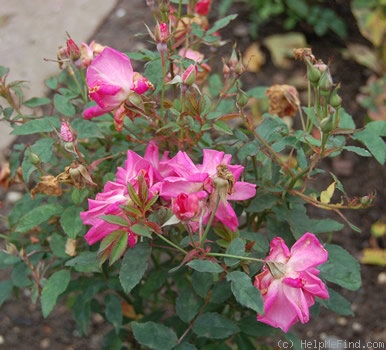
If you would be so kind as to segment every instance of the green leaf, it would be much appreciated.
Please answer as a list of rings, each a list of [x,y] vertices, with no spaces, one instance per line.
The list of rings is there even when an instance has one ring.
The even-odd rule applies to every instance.
[[[55,140],[51,138],[42,138],[35,142],[31,147],[32,151],[38,155],[40,159],[43,163],[49,163],[53,154],[53,145],[55,142]]]
[[[53,309],[56,304],[58,297],[66,290],[68,285],[70,281],[70,272],[67,270],[61,270],[54,273],[46,282],[43,287],[41,297],[41,304],[43,316],[46,318],[50,313]]]
[[[128,293],[139,283],[147,268],[148,262],[151,252],[151,247],[146,243],[138,243],[132,248],[127,250],[125,254],[122,262],[121,269],[119,275],[120,282],[125,292]]]
[[[232,240],[232,241],[229,245],[226,251],[226,254],[240,256],[245,256],[245,241],[240,238],[236,238]],[[231,258],[225,258],[224,261],[227,266],[232,266],[237,265],[240,261],[239,259]]]
[[[56,110],[60,113],[66,116],[71,116],[71,117],[75,116],[76,111],[75,107],[68,98],[64,96],[59,94],[55,94],[54,97],[54,105]]]
[[[34,208],[30,211],[25,214],[19,221],[16,226],[16,232],[26,232],[42,223],[46,221],[53,216],[61,213],[63,209],[60,205],[54,204],[44,204]]]
[[[212,34],[224,27],[226,26],[233,20],[237,17],[237,14],[232,14],[216,21],[206,33],[207,34]]]
[[[66,240],[63,236],[56,232],[50,236],[50,248],[53,254],[59,258],[68,258],[68,256],[65,251],[66,249]]]
[[[129,233],[125,230],[117,230],[118,234],[117,234],[116,238],[110,247],[110,249],[109,266],[111,266],[112,265],[122,257],[126,250],[128,245],[128,241]]]
[[[46,105],[50,103],[50,99],[48,98],[40,98],[34,97],[28,100],[23,102],[23,106],[24,105],[28,107],[33,108],[40,106]]]
[[[189,343],[184,342],[182,343],[176,347],[175,346],[175,350],[197,350],[197,348],[193,345]]]
[[[47,87],[53,90],[56,90],[58,86],[58,80],[56,76],[50,78],[45,81]]]
[[[323,299],[317,298],[317,301],[323,306],[331,310],[340,315],[349,316],[353,316],[354,314],[351,307],[351,303],[345,298],[340,294],[334,290],[328,288],[329,295],[329,299]]]
[[[285,135],[289,133],[288,127],[279,117],[275,116],[267,115],[263,115],[263,122],[256,128],[256,132],[265,140],[271,142],[279,140]]]
[[[16,265],[13,267],[11,275],[12,281],[15,287],[21,288],[25,288],[31,286],[32,284],[31,277],[30,279],[31,270],[24,262],[20,262],[20,263]]]
[[[97,257],[97,253],[95,252],[88,251],[84,251],[74,258],[67,261],[66,260],[65,266],[69,267],[73,267],[76,271],[88,273],[89,272],[101,272],[98,262]]]
[[[229,127],[227,123],[221,120],[217,120],[213,125],[214,129],[218,131],[222,132],[226,134],[233,135],[232,129]]]
[[[188,323],[196,316],[203,304],[203,300],[198,297],[191,289],[184,289],[178,296],[176,300],[176,311],[177,315],[183,322]]]
[[[203,272],[218,273],[223,272],[223,270],[220,265],[214,262],[207,260],[202,260],[196,259],[187,263],[188,266],[195,270],[199,272]]]
[[[356,126],[355,127],[355,123],[351,115],[346,112],[342,107],[340,110],[339,108],[339,126],[338,124],[339,129],[344,129],[355,130]]]
[[[14,127],[14,130],[10,133],[13,135],[30,135],[36,133],[44,133],[51,132],[56,128],[60,128],[60,123],[57,117],[44,117],[37,119],[31,120],[19,126]]]
[[[8,299],[11,295],[13,287],[13,284],[11,280],[7,280],[3,281],[0,281],[0,307],[4,302],[4,301]]]
[[[386,153],[386,145],[382,137],[385,136],[386,130],[386,122],[379,121],[375,121],[367,124],[364,130],[359,131],[353,134],[352,138],[359,141],[365,145],[379,163],[383,165],[385,163]]]
[[[74,318],[77,326],[77,331],[82,335],[86,335],[88,331],[91,315],[91,304],[90,300],[84,301],[81,294],[76,300],[73,309]]]
[[[115,224],[119,225],[123,227],[128,227],[129,225],[129,224],[123,217],[115,215],[104,215],[99,218],[109,223]]]
[[[256,319],[256,315],[253,315],[242,318],[238,323],[239,328],[240,327],[241,332],[255,338],[260,337],[267,337],[274,336],[278,331],[278,329],[257,321]]]
[[[155,350],[169,350],[175,347],[177,344],[178,339],[174,331],[166,326],[150,321],[145,323],[133,322],[132,321],[131,325],[135,339],[141,344]]]
[[[21,260],[19,256],[11,255],[5,252],[0,250],[0,269],[2,269],[8,267],[17,263]]]
[[[131,231],[138,235],[150,238],[152,237],[151,234],[152,232],[150,228],[142,224],[135,224],[130,227],[130,229]]]
[[[204,298],[206,297],[213,283],[213,281],[214,277],[212,273],[206,272],[202,272],[194,271],[192,275],[192,283],[194,291],[201,297]]]
[[[217,313],[211,312],[209,313],[204,313],[197,317],[192,329],[194,333],[200,337],[210,338],[215,339],[222,339],[230,337],[230,336],[239,332],[239,328],[230,320]]]
[[[109,294],[104,298],[104,302],[106,310],[106,318],[114,327],[117,334],[118,334],[120,329],[122,325],[123,317],[122,311],[121,300],[114,294]]]
[[[211,303],[224,305],[225,302],[232,296],[231,285],[228,281],[224,280],[221,280],[216,282],[211,290],[210,301]]]
[[[360,147],[354,146],[345,146],[344,149],[348,151],[353,152],[361,156],[366,157],[371,157],[371,153],[365,149]]]
[[[341,247],[337,245],[332,244],[328,244],[324,247],[328,250],[328,261],[320,266],[321,276],[325,279],[329,281],[337,284],[342,287],[346,288],[350,290],[356,290],[360,288],[361,284],[360,266],[357,260],[353,257],[346,250]]]
[[[91,138],[95,137],[96,138],[102,138],[104,137],[98,126],[98,124],[94,122],[96,121],[91,121],[79,118],[80,119],[75,119],[71,122],[71,126],[73,127],[76,132],[79,139]]]
[[[256,155],[257,155],[260,150],[260,147],[257,140],[253,140],[250,142],[246,143],[238,149],[237,155],[238,159],[242,162],[248,157],[252,157]]]
[[[75,239],[78,235],[82,233],[84,229],[84,225],[80,217],[80,213],[82,209],[75,206],[70,206],[65,209],[62,214],[60,219],[60,223],[64,231],[67,235],[70,238]]]
[[[139,294],[141,297],[151,299],[153,298],[153,293],[156,291],[160,290],[161,288],[169,277],[169,275],[167,271],[162,269],[156,269],[151,271],[149,275],[148,275],[145,283],[141,284],[141,288]]]
[[[262,191],[258,191],[253,199],[250,203],[246,210],[247,212],[258,213],[259,213],[265,210],[270,209],[277,203],[279,199],[277,195],[268,192]]]
[[[344,228],[344,224],[338,222],[332,219],[328,218],[326,219],[311,219],[310,222],[310,226],[309,231],[315,234],[321,233],[325,233],[339,231]]]
[[[236,299],[240,304],[253,310],[261,314],[265,313],[264,312],[264,307],[263,300],[261,296],[260,292],[252,283],[250,277],[246,273],[239,271],[234,271],[227,275],[227,280],[231,282],[231,288],[232,292]]]
[[[118,337],[117,336],[113,329],[112,331],[108,332],[103,338],[101,349],[102,350],[120,350],[124,349],[122,342],[122,340]]]

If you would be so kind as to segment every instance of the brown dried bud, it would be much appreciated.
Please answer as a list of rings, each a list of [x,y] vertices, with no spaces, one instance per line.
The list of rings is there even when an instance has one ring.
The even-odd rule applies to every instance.
[[[232,194],[234,192],[234,188],[235,179],[233,173],[229,170],[228,166],[224,164],[221,164],[216,167],[217,171],[216,178],[222,179],[227,181],[227,192],[228,194]]]
[[[280,117],[290,116],[291,117],[295,117],[298,110],[300,106],[299,96],[298,92],[294,86],[288,85],[283,84],[283,85],[276,84],[267,89],[266,95],[269,99],[269,113],[273,115],[277,115]]]
[[[311,48],[295,48],[297,49],[293,49],[293,51],[295,59],[299,59],[303,61],[309,61],[312,63],[314,63],[316,61],[315,57],[312,53],[312,52]]]

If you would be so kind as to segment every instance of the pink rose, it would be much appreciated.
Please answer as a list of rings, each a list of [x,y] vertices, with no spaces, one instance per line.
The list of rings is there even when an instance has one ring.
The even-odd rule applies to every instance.
[[[261,273],[256,276],[254,284],[261,292],[264,303],[264,315],[258,315],[257,319],[262,322],[272,326],[281,328],[286,333],[291,326],[299,321],[306,324],[310,319],[309,309],[315,302],[315,297],[326,299],[330,296],[324,284],[318,277],[319,271],[316,266],[320,265],[327,261],[328,257],[328,253],[317,239],[314,234],[306,232],[289,250],[283,239],[279,237],[274,238],[271,242],[270,247],[270,253],[266,259],[266,264]]]
[[[89,97],[98,104],[88,108],[83,112],[86,119],[90,119],[104,114],[109,112],[118,111],[122,114],[122,110],[119,107],[124,104],[130,93],[135,92],[141,94],[148,90],[151,85],[145,78],[134,72],[129,58],[120,52],[106,46],[100,55],[93,59],[86,72],[86,80],[89,91]]]
[[[218,166],[221,165],[225,167],[233,179],[232,189],[223,195],[224,199],[220,201],[215,214],[215,221],[220,221],[232,231],[236,231],[238,226],[238,220],[237,216],[228,200],[245,200],[254,196],[256,192],[255,185],[246,182],[238,181],[244,167],[240,165],[230,165],[231,155],[219,151],[213,150],[205,149],[202,164],[195,165],[188,155],[185,152],[179,151],[176,156],[169,160],[168,165],[175,173],[175,175],[164,178],[160,190],[160,196],[169,201],[182,193],[188,194],[206,191],[208,199],[204,209],[203,222],[205,225],[209,220],[210,215],[213,210],[218,194],[216,190],[215,180],[218,176]]]

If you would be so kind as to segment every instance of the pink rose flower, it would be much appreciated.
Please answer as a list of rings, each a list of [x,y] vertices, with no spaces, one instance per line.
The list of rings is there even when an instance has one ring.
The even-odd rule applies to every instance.
[[[88,108],[84,111],[84,118],[90,119],[104,114],[110,112],[118,110],[121,105],[124,104],[129,94],[134,91],[140,94],[144,93],[151,85],[145,78],[134,72],[129,57],[107,46],[91,63],[88,68],[86,74],[86,80],[89,91],[89,97],[98,104]]]
[[[306,324],[310,319],[309,309],[315,302],[315,297],[326,299],[330,296],[324,284],[318,277],[319,271],[316,266],[320,265],[327,261],[328,257],[328,253],[317,239],[314,234],[306,232],[289,250],[283,239],[279,237],[274,238],[271,242],[270,247],[270,253],[266,259],[266,264],[261,273],[256,276],[254,284],[261,292],[264,303],[264,315],[258,315],[257,319],[262,322],[272,326],[281,328],[286,333],[291,326],[299,321]]]
[[[148,146],[144,158],[130,150],[127,153],[127,158],[123,167],[118,167],[115,180],[107,182],[102,193],[98,193],[95,199],[88,199],[89,209],[79,214],[84,224],[92,226],[85,236],[86,241],[91,245],[101,240],[111,233],[119,229],[127,229],[129,236],[129,246],[132,248],[137,241],[138,236],[129,230],[132,223],[127,217],[122,208],[126,205],[131,205],[131,199],[128,192],[127,184],[130,183],[136,191],[138,188],[138,178],[141,174],[144,178],[149,189],[149,197],[151,198],[156,194],[157,190],[158,181],[163,178],[159,170],[155,169],[147,157],[156,164],[155,153],[158,157],[158,149],[152,141]],[[117,224],[110,223],[100,217],[106,215],[112,215],[119,216],[125,220],[128,224],[127,226],[121,226]]]
[[[202,199],[206,198],[207,195],[205,191],[198,192],[194,192],[189,194],[182,193],[178,194],[176,198],[172,202],[172,210],[174,214],[179,220],[184,221],[189,221],[198,217],[202,209]]]
[[[255,185],[245,182],[238,181],[244,167],[237,165],[230,165],[231,155],[219,151],[206,149],[203,152],[203,163],[196,166],[185,152],[178,152],[176,156],[171,159],[168,164],[174,171],[176,175],[166,177],[161,184],[160,195],[167,200],[178,197],[182,193],[186,194],[197,193],[204,190],[207,194],[208,200],[203,217],[203,224],[207,223],[212,212],[218,195],[216,190],[214,181],[218,175],[217,165],[225,165],[234,178],[233,189],[226,194],[224,200],[220,201],[215,214],[215,220],[220,221],[230,229],[235,232],[239,224],[237,216],[228,200],[245,200],[254,196],[256,192]]]

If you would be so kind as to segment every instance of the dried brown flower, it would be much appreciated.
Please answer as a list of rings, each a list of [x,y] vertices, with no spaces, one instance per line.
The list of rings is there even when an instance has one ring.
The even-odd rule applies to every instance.
[[[300,105],[299,96],[297,89],[293,86],[284,84],[282,85],[276,84],[267,89],[266,95],[269,99],[269,113],[273,115],[277,115],[280,117],[290,116],[291,117],[295,117]]]

